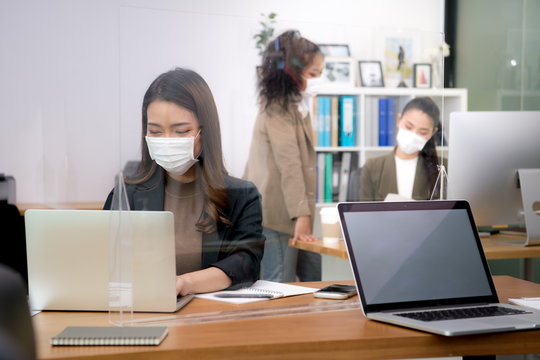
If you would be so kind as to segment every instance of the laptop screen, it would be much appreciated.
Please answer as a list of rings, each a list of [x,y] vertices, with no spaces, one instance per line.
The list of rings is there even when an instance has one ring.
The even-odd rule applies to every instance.
[[[496,296],[487,265],[466,203],[452,201],[427,202],[377,203],[361,203],[339,204],[341,219],[354,274],[364,305],[380,310],[400,304],[404,307],[448,303],[460,298],[463,303],[466,299]]]

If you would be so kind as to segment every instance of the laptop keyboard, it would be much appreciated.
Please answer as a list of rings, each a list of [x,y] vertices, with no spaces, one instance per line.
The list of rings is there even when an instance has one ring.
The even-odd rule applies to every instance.
[[[473,318],[497,316],[512,315],[517,315],[527,313],[526,311],[520,310],[497,306],[487,306],[483,307],[479,307],[463,308],[443,310],[419,311],[414,312],[400,313],[396,314],[396,315],[423,321],[432,321],[449,320]]]

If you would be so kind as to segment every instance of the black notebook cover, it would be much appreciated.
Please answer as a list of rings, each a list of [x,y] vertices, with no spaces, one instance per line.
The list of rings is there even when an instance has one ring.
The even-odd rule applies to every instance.
[[[148,326],[128,327],[96,327],[92,326],[88,327],[68,326],[60,333],[51,339],[51,345],[73,346],[90,345],[94,346],[117,345],[159,345],[163,339],[168,335],[168,328],[164,326],[146,327]]]

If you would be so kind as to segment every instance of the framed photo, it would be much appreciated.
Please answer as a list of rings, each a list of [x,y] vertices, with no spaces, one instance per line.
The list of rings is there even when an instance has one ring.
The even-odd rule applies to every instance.
[[[384,87],[384,80],[381,61],[359,61],[358,64],[361,86],[366,87]]]
[[[413,64],[421,61],[420,50],[420,40],[423,36],[419,31],[398,29],[383,29],[376,32],[375,48],[374,57],[382,60],[383,72],[386,87],[413,87]]]
[[[346,44],[318,44],[319,47],[324,56],[337,57],[349,57],[350,55],[349,46]]]
[[[414,87],[419,88],[431,88],[432,84],[432,69],[431,64],[423,63],[414,64],[413,79],[414,77]]]
[[[326,85],[338,86],[355,87],[355,73],[353,65],[354,61],[351,57],[325,57],[324,68],[321,77]]]

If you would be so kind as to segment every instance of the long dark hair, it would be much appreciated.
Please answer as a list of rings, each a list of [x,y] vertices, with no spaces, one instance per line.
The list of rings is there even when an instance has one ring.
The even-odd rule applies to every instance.
[[[230,222],[225,216],[230,200],[225,187],[225,177],[227,173],[223,161],[220,129],[218,113],[210,88],[201,76],[192,70],[177,68],[160,75],[153,81],[144,96],[142,107],[142,122],[141,143],[142,155],[138,172],[133,179],[126,179],[127,184],[138,184],[147,181],[156,171],[158,166],[155,161],[151,159],[145,138],[147,131],[148,118],[147,114],[148,106],[154,101],[159,100],[171,102],[193,112],[197,119],[201,130],[202,148],[199,160],[202,176],[199,177],[205,197],[204,212],[196,225],[198,230],[205,232],[211,232],[219,222],[230,226]]]
[[[309,66],[316,54],[322,54],[318,46],[312,42],[302,37],[298,31],[294,30],[290,30],[283,33],[270,42],[267,46],[263,54],[262,65],[260,69],[258,85],[259,91],[259,98],[267,107],[275,102],[287,109],[290,102],[301,98],[302,71],[305,67]]]
[[[421,155],[423,159],[425,169],[427,173],[431,189],[434,187],[437,179],[439,170],[438,165],[438,161],[439,161],[436,148],[437,142],[436,134],[434,134],[425,145],[421,151]],[[408,102],[405,106],[402,112],[402,117],[408,110],[415,109],[421,111],[427,115],[433,122],[433,129],[441,129],[440,122],[440,111],[436,103],[430,97],[417,97]]]

